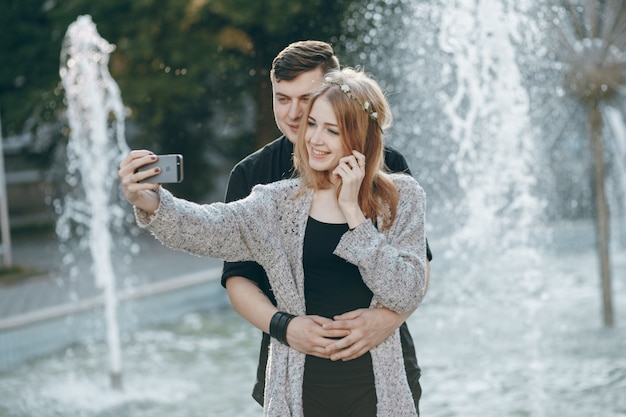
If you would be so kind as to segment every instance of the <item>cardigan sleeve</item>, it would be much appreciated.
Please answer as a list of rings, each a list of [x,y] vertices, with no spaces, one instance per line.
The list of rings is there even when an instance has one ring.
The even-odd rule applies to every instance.
[[[159,188],[160,204],[157,210],[151,215],[135,207],[134,210],[137,223],[140,227],[149,230],[157,239],[170,248],[185,251],[195,255],[212,257],[232,261],[254,260],[260,263],[267,262],[267,258],[271,258],[270,244],[272,237],[277,235],[271,230],[274,206],[272,195],[259,187],[248,198],[227,204],[219,202],[202,205],[174,197],[170,192],[162,188]]]
[[[359,268],[364,282],[373,293],[375,303],[400,313],[409,311],[418,307],[424,297],[425,287],[425,271],[426,247],[424,230],[425,226],[425,192],[412,177],[404,175],[403,178],[393,177],[400,193],[400,198],[396,218],[388,232],[379,232],[369,220],[343,235],[334,253]]]

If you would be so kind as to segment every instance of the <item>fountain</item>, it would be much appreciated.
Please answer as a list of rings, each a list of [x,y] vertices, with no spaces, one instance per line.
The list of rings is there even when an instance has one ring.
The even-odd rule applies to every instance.
[[[390,48],[367,48],[374,56],[368,64],[365,53],[349,64],[362,64],[380,79],[388,74],[390,61],[397,84],[388,80],[396,123],[389,140],[403,152],[428,195],[427,233],[434,255],[429,293],[420,309],[408,320],[423,373],[422,414],[434,417],[478,416],[487,417],[513,416],[556,417],[572,415],[623,416],[626,412],[626,310],[617,310],[615,329],[602,329],[598,320],[597,280],[588,278],[597,275],[591,220],[549,222],[543,214],[545,193],[538,192],[544,162],[539,152],[543,132],[530,118],[534,104],[524,69],[519,63],[520,45],[530,44],[534,50],[544,48],[527,40],[534,32],[527,10],[533,1],[458,1],[450,2],[410,2],[411,11],[402,16],[402,22],[389,22],[373,1],[365,10],[377,18],[369,38],[376,39],[393,27],[400,38],[389,40]],[[255,375],[259,333],[229,309],[190,313],[174,323],[140,329],[125,339],[125,393],[117,396],[85,382],[99,373],[99,358],[108,348],[98,343],[75,346],[0,376],[0,416],[27,417],[44,414],[93,416],[114,415],[187,417],[197,415],[253,417],[261,411],[249,396]],[[626,276],[626,249],[616,244],[613,260],[616,278]],[[617,280],[614,288],[617,307],[626,305],[626,282]],[[611,117],[612,131],[626,132],[620,116]]]
[[[57,224],[57,232],[63,241],[73,237],[72,232],[78,231],[84,235],[79,237],[87,242],[93,265],[97,286],[103,290],[105,297],[105,314],[110,360],[109,366],[111,387],[118,390],[122,388],[122,363],[117,311],[116,281],[111,258],[112,244],[111,228],[123,222],[124,214],[119,204],[112,204],[119,189],[115,175],[120,159],[130,150],[125,142],[124,129],[124,110],[119,89],[108,70],[109,55],[115,48],[100,37],[90,16],[83,15],[68,27],[61,54],[60,74],[67,101],[67,116],[71,134],[67,148],[67,183],[74,189],[66,196],[62,213]]]
[[[623,348],[623,327],[612,333],[599,330],[596,272],[592,220],[580,219],[573,221],[548,219],[545,208],[557,198],[550,174],[560,168],[547,159],[547,133],[561,134],[553,118],[556,105],[566,108],[567,102],[557,95],[558,79],[546,55],[548,33],[537,29],[537,1],[458,1],[444,2],[412,2],[392,24],[376,15],[369,24],[370,45],[349,45],[348,49],[358,51],[366,69],[381,78],[386,74],[396,125],[389,137],[392,143],[404,150],[412,170],[425,188],[428,197],[427,232],[433,253],[431,288],[424,304],[408,321],[416,339],[428,340],[417,352],[423,368],[424,410],[427,415],[516,415],[549,416],[583,414],[596,415],[617,415],[625,408],[622,400],[600,405],[604,390],[611,396],[624,387],[622,365],[608,367],[619,380],[607,376],[567,389],[568,381],[555,375],[568,359],[597,371]],[[599,361],[576,358],[562,345],[598,353]],[[626,251],[615,241],[615,269],[624,271]],[[624,123],[621,116],[611,118],[612,129],[623,144]],[[573,343],[574,333],[599,339],[603,342]],[[583,167],[576,166],[577,186],[586,187]],[[552,395],[571,401],[566,408],[556,405]],[[398,35],[381,41],[390,25]],[[613,290],[623,300],[624,280]],[[578,399],[580,392],[590,392],[589,397]],[[624,192],[612,195],[623,200]],[[572,118],[562,122],[572,127]],[[575,128],[585,131],[584,123]],[[543,88],[545,96],[536,93]]]

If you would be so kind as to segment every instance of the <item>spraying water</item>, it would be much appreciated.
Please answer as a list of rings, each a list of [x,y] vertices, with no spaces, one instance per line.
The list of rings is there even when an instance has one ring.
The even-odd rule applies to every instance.
[[[528,237],[520,232],[533,230],[530,226],[539,212],[539,205],[532,193],[535,177],[531,171],[533,158],[528,116],[529,100],[516,61],[516,51],[511,40],[518,36],[519,20],[512,7],[505,9],[503,2],[483,1],[474,2],[462,1],[450,6],[442,14],[442,27],[439,37],[439,47],[451,56],[454,69],[446,71],[454,74],[457,88],[453,95],[447,98],[444,112],[453,126],[450,135],[459,148],[453,162],[462,191],[466,189],[467,220],[458,235],[472,241],[489,230],[503,248],[513,244],[527,244]],[[489,248],[493,242],[486,240]]]
[[[533,397],[532,416],[541,416],[545,414],[543,397],[545,392],[541,376],[544,367],[539,346],[543,330],[535,325],[542,303],[538,296],[544,292],[542,278],[538,269],[523,265],[537,265],[540,257],[531,243],[530,234],[540,213],[540,205],[533,193],[535,176],[531,169],[535,156],[531,154],[533,139],[529,126],[529,99],[516,60],[516,49],[512,42],[519,37],[520,23],[514,4],[508,5],[504,2],[482,1],[461,1],[448,7],[442,14],[442,27],[439,37],[439,48],[451,56],[452,69],[446,71],[453,74],[456,91],[445,100],[444,112],[451,124],[450,138],[457,144],[458,151],[452,161],[461,189],[466,191],[467,218],[450,241],[461,249],[474,245],[482,253],[493,252],[498,253],[509,262],[521,261],[519,271],[527,271],[509,282],[505,278],[503,287],[518,288],[527,296],[519,300],[520,313],[526,322],[520,342],[524,343],[530,370],[526,375],[532,382],[527,388],[529,396]],[[487,269],[482,265],[473,272],[478,276]]]
[[[67,148],[67,182],[74,192],[66,196],[62,213],[57,224],[57,232],[61,238],[67,240],[74,231],[84,231],[83,239],[89,247],[97,286],[103,290],[105,301],[105,315],[110,361],[111,386],[115,389],[122,389],[122,363],[119,331],[117,319],[116,281],[111,259],[112,239],[111,226],[122,223],[124,214],[119,205],[114,204],[117,166],[123,154],[129,151],[124,134],[124,110],[119,89],[108,70],[109,55],[115,47],[100,37],[90,16],[85,15],[80,17],[68,27],[61,52],[60,76],[66,93],[68,122],[71,131]]]
[[[488,417],[508,415],[558,417],[566,415],[623,416],[626,409],[626,328],[599,329],[591,311],[598,306],[590,277],[595,269],[591,224],[530,225],[538,216],[542,203],[532,194],[535,175],[530,175],[539,158],[533,155],[528,117],[529,103],[516,62],[515,43],[525,1],[456,1],[444,2],[413,2],[422,20],[407,34],[406,48],[421,45],[416,57],[405,54],[417,71],[405,70],[410,77],[403,86],[424,88],[425,95],[405,93],[409,132],[420,136],[413,147],[416,158],[434,158],[433,169],[421,171],[418,178],[431,188],[432,213],[441,212],[459,223],[451,237],[431,233],[435,257],[431,285],[426,303],[409,320],[423,370],[422,414],[438,417],[477,415]],[[0,379],[0,414],[15,417],[49,414],[95,416],[106,414],[173,417],[194,415],[257,416],[261,409],[248,397],[256,366],[259,333],[229,310],[189,316],[175,325],[135,333],[125,345],[129,377],[124,395],[110,395],[84,382],[101,371],[90,358],[105,347],[77,347],[26,366]],[[62,71],[70,105],[70,91],[79,90],[84,104],[103,99],[96,87],[106,85],[107,99],[120,96],[106,69],[107,52],[86,52],[93,57],[83,63],[68,51]],[[97,124],[75,109],[70,148],[82,156],[69,158],[75,173],[80,159],[96,154],[84,163],[96,173],[95,163],[125,147],[117,134],[118,143],[98,151],[90,138]],[[121,104],[102,110],[98,126],[108,126],[111,133],[122,133]],[[88,227],[91,213],[101,210],[73,200],[65,213],[74,213],[79,224]],[[107,75],[97,82],[81,72],[79,88],[68,74],[95,57],[99,58],[90,71]],[[530,231],[538,228],[555,235],[553,244],[539,247],[539,256],[528,241]],[[448,205],[439,195],[458,179],[461,196]],[[112,47],[98,37],[90,20],[84,20],[82,42],[94,36],[110,53]],[[429,111],[429,106],[438,106],[434,117],[414,132],[415,116]],[[423,146],[431,126],[443,126],[443,133],[431,142],[445,147]],[[615,260],[618,277],[626,274],[626,251],[621,249]],[[83,175],[70,178],[71,184],[94,188],[103,184],[87,185]],[[624,143],[623,121],[614,118],[612,125]],[[97,242],[111,244],[108,229],[100,229]],[[623,282],[618,281],[616,291],[622,306],[626,301]],[[110,166],[108,175],[96,174],[98,181],[112,181]],[[424,34],[418,29],[430,22],[435,29]],[[110,207],[108,222],[115,222],[117,209]],[[377,74],[390,69],[387,61],[381,60],[386,67],[372,71]],[[430,65],[438,71],[433,75],[422,69]],[[454,211],[457,201],[464,211]],[[438,62],[447,63],[439,72]]]
[[[612,230],[615,242],[619,242],[626,243],[626,226],[625,222],[626,206],[626,200],[621,201],[621,194],[617,190],[626,190],[626,124],[622,115],[619,110],[612,106],[607,106],[604,110],[604,117],[615,140],[609,142],[614,155],[613,162],[616,175],[607,179],[609,185],[608,189],[614,192],[609,191],[609,204],[610,208],[609,212],[612,213],[611,220],[614,224]]]

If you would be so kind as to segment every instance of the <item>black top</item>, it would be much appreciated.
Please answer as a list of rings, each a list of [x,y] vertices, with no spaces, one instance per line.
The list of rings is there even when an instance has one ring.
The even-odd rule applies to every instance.
[[[247,197],[255,185],[271,183],[283,179],[291,178],[294,174],[293,159],[293,145],[284,135],[240,161],[231,171],[225,198],[225,202],[235,201]],[[254,281],[269,299],[276,304],[268,279],[262,267],[254,262],[241,262],[233,263],[225,262],[221,282],[224,287],[228,278],[234,276],[242,276]],[[408,380],[414,393],[419,392],[419,381],[420,371],[415,354],[414,344],[405,322],[400,328],[400,333]],[[263,332],[263,338],[261,344],[257,374],[257,379],[253,392],[253,396],[262,406],[265,380],[265,372],[268,356],[270,336]],[[391,172],[404,172],[411,174],[405,158],[393,148],[385,147],[385,163]],[[433,259],[427,241],[427,259]]]
[[[347,224],[333,224],[320,222],[309,216],[305,232],[303,248],[304,290],[307,315],[315,315],[331,318],[349,311],[369,307],[373,294],[363,281],[357,266],[346,261],[333,253],[343,235],[349,229]],[[350,384],[374,379],[370,353],[366,353],[360,357],[349,361],[334,361],[307,355],[305,365],[305,382],[321,385]]]
[[[373,294],[363,281],[357,266],[346,261],[333,253],[344,233],[348,232],[348,225],[324,223],[309,216],[306,228],[303,248],[304,292],[307,315],[317,315],[329,318],[354,310],[369,307]]]

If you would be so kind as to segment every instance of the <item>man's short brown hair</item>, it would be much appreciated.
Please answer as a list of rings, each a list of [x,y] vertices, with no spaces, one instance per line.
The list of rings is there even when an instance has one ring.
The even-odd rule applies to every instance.
[[[299,75],[319,67],[324,75],[330,70],[339,69],[339,62],[330,44],[320,41],[307,40],[292,43],[282,50],[273,60],[270,75],[271,79],[278,82],[282,80],[290,81],[294,79]]]

